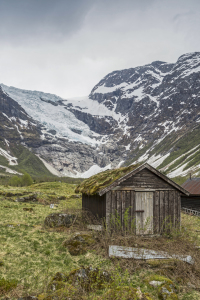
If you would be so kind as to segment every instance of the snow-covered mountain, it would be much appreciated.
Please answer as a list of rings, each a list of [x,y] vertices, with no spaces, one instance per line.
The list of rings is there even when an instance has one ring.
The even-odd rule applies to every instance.
[[[56,174],[84,177],[106,168],[115,167],[124,164],[134,163],[136,161],[147,161],[156,167],[160,168],[171,176],[185,175],[191,171],[198,174],[200,167],[200,125],[200,52],[182,55],[175,64],[157,61],[147,65],[113,72],[104,77],[92,90],[88,97],[65,99],[54,95],[36,91],[28,91],[6,86],[1,84],[3,92],[21,107],[27,115],[27,119],[34,124],[37,132],[37,142],[28,146],[33,153],[37,154],[50,170]],[[20,142],[29,145],[22,139],[23,133],[20,138]]]

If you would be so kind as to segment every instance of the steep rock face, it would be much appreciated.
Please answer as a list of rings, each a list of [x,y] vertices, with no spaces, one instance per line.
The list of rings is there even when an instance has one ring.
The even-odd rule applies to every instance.
[[[113,117],[107,116],[102,116],[104,117],[98,116],[94,116],[88,113],[84,112],[74,109],[70,109],[71,112],[75,115],[78,120],[82,121],[89,126],[90,130],[91,130],[96,133],[102,135],[108,134],[112,134],[114,130],[116,125],[117,125],[117,121],[112,118]]]
[[[196,52],[183,55],[174,64],[158,61],[144,66],[113,72],[104,77],[92,90],[89,97],[70,99],[63,99],[57,96],[40,92],[20,90],[15,88],[2,85],[5,97],[5,91],[13,100],[8,105],[2,102],[2,111],[9,111],[10,115],[0,115],[5,125],[9,127],[9,117],[24,120],[21,113],[30,125],[34,119],[37,138],[34,142],[27,138],[25,142],[37,154],[44,159],[62,175],[73,175],[83,173],[96,165],[100,168],[108,167],[116,167],[120,162],[128,164],[137,161],[147,161],[157,167],[164,168],[164,171],[173,173],[173,168],[182,168],[180,172],[185,171],[189,172],[191,165],[196,165],[197,157],[200,145],[198,137],[200,118],[200,53]],[[184,155],[184,150],[190,154],[183,156],[182,162],[177,163],[179,155]],[[192,161],[187,160],[192,153]],[[19,106],[15,112],[17,102]],[[187,146],[183,143],[187,140]],[[15,108],[12,114],[13,105]],[[21,143],[19,132],[18,137]],[[175,165],[172,160],[176,160]],[[184,161],[186,166],[182,166]]]
[[[36,122],[29,116],[21,106],[4,92],[0,86],[0,133],[1,131],[0,139],[6,139],[10,142],[20,142],[24,143],[28,146],[33,146],[31,145],[37,146],[41,145],[40,133],[40,128]]]
[[[78,141],[72,141],[66,137],[62,136],[57,130],[51,129],[45,121],[45,110],[44,113],[44,122],[42,123],[29,116],[21,106],[0,88],[0,142],[2,142],[0,148],[3,147],[5,153],[15,156],[12,150],[15,144],[22,144],[47,162],[47,168],[50,166],[49,170],[52,172],[51,166],[52,167],[59,172],[53,172],[53,173],[62,176],[75,176],[77,172],[81,174],[80,175],[95,165],[99,166],[99,170],[109,165],[111,161],[114,161],[115,166],[120,161],[119,156],[119,152],[116,148],[116,154],[104,147],[100,156],[96,146]],[[99,122],[100,123],[94,122],[95,117],[89,115],[91,122],[91,127],[94,126],[95,131],[103,131],[103,125],[101,128],[101,118]],[[74,130],[76,136],[81,135],[83,128],[77,129],[76,125],[71,129],[72,135]],[[43,100],[40,100],[47,103],[54,107],[54,101],[41,99]],[[56,105],[64,106],[60,100]],[[14,161],[17,163],[17,156]],[[74,124],[70,124],[71,128]],[[108,158],[112,156],[111,160]],[[98,140],[101,136],[97,137]]]
[[[115,113],[120,112],[125,118],[120,124],[124,134],[123,142],[130,143],[132,148],[139,146],[143,147],[149,143],[156,140],[173,131],[187,130],[199,120],[200,108],[200,52],[182,55],[175,64],[169,64],[162,62],[153,62],[152,64],[137,68],[113,72],[109,74],[94,87],[90,95],[90,98],[106,105],[111,109],[115,108]]]

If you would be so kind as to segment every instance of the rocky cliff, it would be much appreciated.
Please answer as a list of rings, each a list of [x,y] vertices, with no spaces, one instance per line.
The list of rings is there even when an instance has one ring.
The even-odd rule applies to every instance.
[[[35,135],[32,140],[24,137],[24,141],[18,135],[18,141],[26,144],[49,165],[47,165],[60,175],[87,176],[106,168],[115,167],[121,164],[128,164],[138,161],[147,161],[153,165],[160,168],[172,177],[180,175],[184,176],[192,170],[193,174],[198,174],[200,167],[198,158],[200,153],[200,52],[182,55],[175,64],[157,61],[147,65],[113,72],[104,77],[92,90],[88,97],[72,99],[63,99],[55,95],[32,91],[27,91],[1,85],[4,92],[4,97],[10,97],[9,104],[0,107],[2,111],[6,116],[7,106],[12,106],[13,101],[21,107],[21,115],[17,116],[15,111],[7,117],[16,118],[35,124]],[[6,136],[10,136],[8,130]],[[3,122],[7,122],[5,118]]]

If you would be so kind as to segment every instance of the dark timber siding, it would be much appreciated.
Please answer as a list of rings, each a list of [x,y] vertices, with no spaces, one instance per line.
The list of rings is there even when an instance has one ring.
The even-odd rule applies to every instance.
[[[163,190],[165,191],[160,190],[159,191],[155,191],[154,202],[153,222],[154,224],[154,233],[161,233],[165,231],[169,232],[171,229],[171,227],[176,227],[177,229],[180,225],[180,221],[181,215],[180,216],[181,201],[180,192],[179,192],[175,190]]]
[[[139,172],[126,180],[119,184],[121,186],[129,186],[137,188],[141,188],[141,187],[154,189],[159,188],[163,188],[174,189],[170,184],[151,172],[147,169],[144,169]]]
[[[134,222],[135,214],[135,191],[131,190],[132,191],[110,191],[106,193],[106,219],[107,223],[109,223],[111,216],[116,216],[116,212],[117,214],[123,227],[125,223],[124,220],[125,213],[128,208],[128,215],[129,227],[131,224],[131,222]]]
[[[102,196],[96,195],[88,196],[90,195],[83,194],[82,197],[82,209],[87,210],[91,212],[96,216],[100,218],[105,218],[106,216],[106,194]]]
[[[181,200],[180,193],[175,190],[158,190],[153,192],[154,193],[153,202],[153,228],[154,234],[158,234],[165,231],[169,232],[173,226],[177,228],[180,226],[180,210]],[[106,197],[106,220],[108,224],[112,215],[116,215],[116,211],[120,219],[123,228],[125,224],[124,219],[124,214],[128,207],[129,208],[128,212],[129,220],[129,226],[134,223],[136,218],[135,207],[135,191],[131,190],[115,190],[107,192]]]
[[[169,232],[173,228],[178,228],[180,225],[181,197],[182,192],[174,187],[168,180],[160,177],[146,168],[143,169],[122,182],[118,181],[115,185],[102,196],[96,195],[90,195],[90,196],[83,194],[82,201],[83,209],[89,210],[95,215],[106,219],[107,224],[112,224],[112,217],[117,215],[121,222],[122,227],[124,230],[125,225],[138,227],[136,219],[145,219],[145,214],[149,213],[152,222],[153,219],[153,225],[151,222],[151,231],[155,234],[159,234],[166,231]],[[128,216],[128,225],[126,221],[125,215]],[[151,194],[151,199],[145,196]],[[140,207],[140,202],[142,207],[139,209],[135,207]],[[148,211],[150,205],[151,209]]]
[[[195,210],[200,211],[200,194],[199,196],[195,196],[191,195],[192,196],[181,196],[181,207],[186,208],[187,208]]]

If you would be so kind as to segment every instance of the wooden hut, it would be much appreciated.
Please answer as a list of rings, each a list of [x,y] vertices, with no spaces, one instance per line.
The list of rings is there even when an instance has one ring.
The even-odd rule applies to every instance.
[[[184,182],[182,186],[185,189],[191,194],[189,195],[182,195],[181,198],[181,207],[190,209],[200,211],[200,178],[190,178]]]
[[[121,221],[122,227],[126,226],[124,218],[128,216],[130,227],[134,222],[135,234],[159,234],[172,227],[177,227],[180,225],[181,195],[189,195],[189,192],[158,171],[148,164],[146,162],[145,164],[138,166],[133,165],[128,167],[105,171],[89,178],[82,182],[77,188],[76,192],[82,192],[82,209],[91,211],[95,215],[105,219],[107,224],[110,224],[112,217],[117,214]]]

